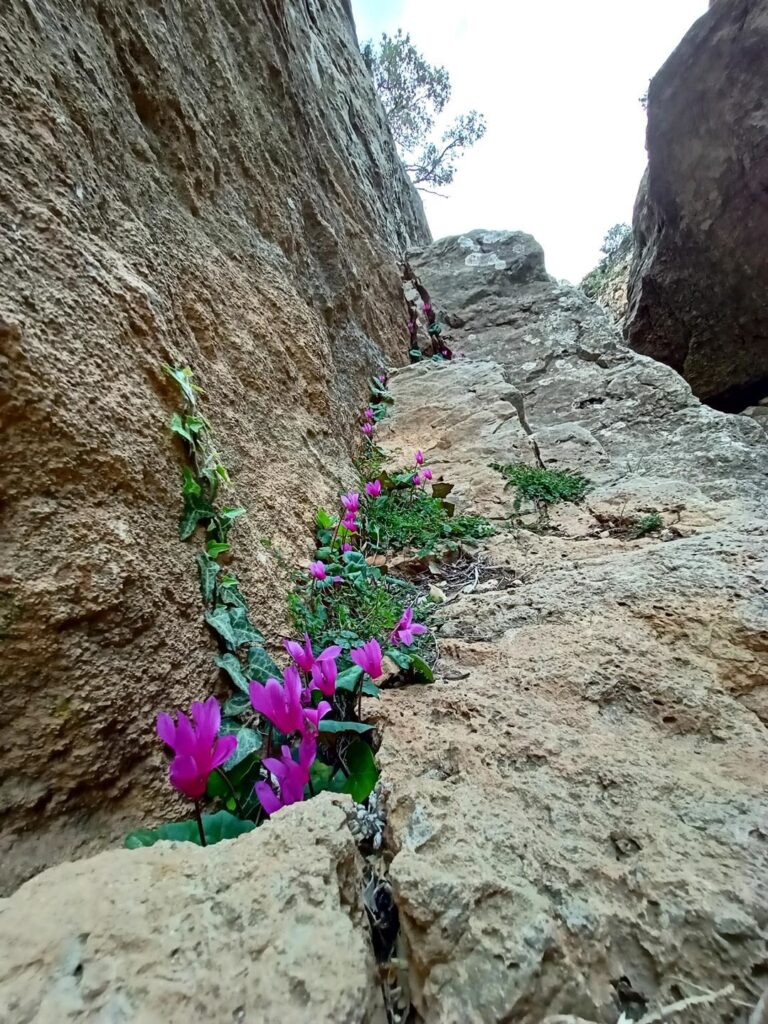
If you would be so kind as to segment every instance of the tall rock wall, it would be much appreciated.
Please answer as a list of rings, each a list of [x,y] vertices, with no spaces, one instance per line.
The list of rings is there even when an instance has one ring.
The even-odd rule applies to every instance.
[[[768,43],[768,0],[717,0],[694,25],[652,81],[648,92],[648,169],[635,205],[634,226],[636,249],[628,293],[629,304],[625,332],[631,347],[675,367],[689,382],[695,394],[719,408],[738,411],[768,395]]]
[[[249,511],[232,533],[237,572],[264,631],[274,630],[286,579],[264,554],[263,537],[293,556],[303,551],[314,507],[352,475],[347,443],[369,371],[400,359],[405,347],[395,256],[410,242],[429,238],[421,205],[404,173],[360,57],[348,5],[341,0],[160,0],[150,3],[121,0],[6,0],[0,30],[0,342],[3,448],[0,606],[4,673],[0,719],[3,887],[10,887],[48,862],[96,847],[167,800],[161,771],[147,770],[146,759],[160,756],[152,731],[155,710],[203,696],[217,686],[213,639],[204,626],[194,559],[199,546],[178,541],[182,450],[166,427],[179,399],[161,364],[188,364],[205,390],[203,405],[234,483],[226,501]]]

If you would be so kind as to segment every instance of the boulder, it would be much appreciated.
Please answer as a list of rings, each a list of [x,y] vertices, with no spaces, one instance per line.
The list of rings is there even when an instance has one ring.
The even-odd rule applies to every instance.
[[[635,252],[630,276],[625,334],[632,348],[670,365],[685,377],[698,397],[718,408],[736,412],[762,398],[768,389],[768,138],[768,2],[764,0],[717,0],[690,30],[654,78],[648,91],[648,168],[636,202],[634,216]]]
[[[362,902],[362,862],[346,824],[342,799],[323,795],[308,804],[288,809],[252,834],[203,849],[189,843],[161,843],[147,849],[115,851],[51,869],[21,887],[11,898],[0,901],[0,1024],[54,1024],[112,1022],[183,1024],[187,1022],[289,1024],[356,1022],[360,1024],[386,1024]]]

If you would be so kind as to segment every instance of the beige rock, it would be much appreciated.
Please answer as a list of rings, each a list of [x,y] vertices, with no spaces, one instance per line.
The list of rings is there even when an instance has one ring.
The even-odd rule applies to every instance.
[[[466,326],[450,331],[450,346],[472,358],[407,367],[392,375],[393,413],[382,439],[395,461],[417,446],[455,487],[458,507],[509,521],[515,496],[488,464],[534,459],[529,436],[517,413],[522,395],[526,422],[547,466],[583,471],[594,484],[583,506],[553,508],[549,534],[504,528],[482,546],[485,559],[514,571],[522,585],[458,595],[440,611],[440,671],[435,685],[395,690],[370,710],[384,733],[379,759],[390,794],[391,874],[409,955],[410,987],[419,1018],[430,1024],[476,1021],[538,1024],[549,1014],[615,1024],[622,1011],[653,1010],[701,992],[736,986],[732,996],[686,1009],[685,1024],[731,1024],[762,995],[768,898],[766,683],[768,679],[768,540],[764,489],[768,454],[759,429],[745,418],[713,412],[700,404],[673,370],[627,351],[602,313],[575,290],[520,274],[504,252],[510,244],[518,255],[528,236],[472,232],[469,237],[489,258],[484,266],[467,267],[459,240],[445,239],[412,258],[440,311]],[[661,513],[672,539],[649,536],[632,542],[596,535],[589,510]]]
[[[342,800],[324,795],[305,805],[289,808],[250,835],[203,850],[191,844],[159,844],[147,850],[111,852],[49,870],[0,903],[0,1023],[5,1024],[51,1024],[121,1022],[136,1024],[187,1024],[192,1021],[226,1024],[384,1023],[385,1019],[361,898],[362,863],[346,824]]]
[[[203,622],[194,558],[202,541],[178,542],[182,451],[166,428],[178,396],[160,368],[164,361],[190,365],[205,390],[204,409],[234,483],[225,500],[247,507],[232,533],[234,567],[267,635],[281,633],[286,575],[261,545],[266,536],[292,561],[308,554],[314,509],[355,478],[350,459],[355,414],[367,396],[365,380],[371,369],[403,359],[402,295],[394,255],[410,241],[428,236],[419,201],[405,176],[358,50],[347,4],[339,0],[307,3],[92,0],[65,6],[50,0],[7,0],[0,27],[0,364],[3,449],[0,608],[3,637],[0,893],[49,863],[96,849],[172,806],[152,719],[158,710],[228,689],[211,662],[217,646]]]

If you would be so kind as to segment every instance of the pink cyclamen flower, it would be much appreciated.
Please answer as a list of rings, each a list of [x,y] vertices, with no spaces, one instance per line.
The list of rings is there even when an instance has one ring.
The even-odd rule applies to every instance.
[[[423,469],[421,473],[423,480],[432,480],[433,476],[431,469],[427,467]]]
[[[355,533],[358,527],[356,522],[354,518],[351,514],[347,514],[343,519],[341,524],[345,529],[351,533]]]
[[[379,479],[366,483],[365,488],[366,494],[372,498],[380,496],[382,491],[382,485]]]
[[[364,410],[364,415],[365,419],[370,420],[374,420],[375,416],[375,412],[373,408],[369,407]]]
[[[299,731],[303,731],[303,711],[301,701],[302,684],[296,666],[288,666],[283,673],[283,685],[276,678],[268,678],[264,686],[255,680],[250,682],[249,690],[251,703],[256,711],[263,715],[282,733],[287,735]]]
[[[304,633],[304,646],[295,641],[285,640],[284,646],[290,656],[299,668],[306,673],[310,672],[315,660],[310,641],[309,635]]]
[[[290,747],[282,745],[280,758],[265,758],[262,763],[279,786],[279,795],[275,793],[271,785],[265,781],[256,783],[254,789],[261,804],[267,814],[271,815],[283,807],[303,800],[305,787],[309,782],[311,766],[316,758],[317,748],[316,738],[311,735],[305,735],[300,743],[298,753],[298,761],[294,761]]]
[[[331,657],[325,658],[321,655],[313,666],[311,676],[312,680],[311,684],[313,688],[319,689],[325,697],[331,697],[335,693],[338,670],[335,657]],[[328,650],[334,650],[339,653],[341,648],[335,647]]]
[[[418,450],[415,454],[415,461],[418,466],[422,466],[424,462],[424,456],[422,451]]]
[[[383,384],[386,383],[386,374],[383,373],[378,375],[378,381]]]
[[[360,496],[359,492],[349,492],[340,496],[341,503],[346,511],[346,515],[353,517],[359,510]]]
[[[412,476],[412,483],[417,486],[418,486],[423,482],[420,475],[418,472]]]
[[[432,308],[431,303],[427,302],[423,302],[423,308],[424,312],[428,312],[432,310]]]
[[[382,653],[378,642],[374,639],[370,639],[361,647],[350,651],[350,657],[352,661],[360,667],[373,679],[379,678],[382,674]]]
[[[391,643],[402,644],[406,646],[411,645],[415,636],[426,632],[427,628],[422,624],[412,622],[413,614],[413,608],[406,608],[397,625],[390,636]]]
[[[353,545],[349,543],[342,543],[341,547],[342,554],[347,552],[355,550],[354,549]]]
[[[329,701],[322,701],[315,707],[305,707],[303,711],[304,717],[304,721],[302,729],[302,734],[315,733],[319,730],[319,721],[333,710]]]
[[[369,422],[365,422],[360,428],[363,434],[370,438],[373,432],[373,427]]]
[[[309,568],[310,575],[316,580],[325,580],[327,576],[325,564],[321,561],[317,561],[310,563]]]
[[[157,716],[156,727],[158,735],[175,753],[169,769],[169,778],[172,786],[193,800],[198,800],[205,794],[210,773],[230,758],[236,749],[237,741],[234,736],[228,735],[217,738],[221,720],[220,705],[216,698],[212,696],[204,702],[193,702],[191,706],[192,723],[183,712],[178,711],[176,724],[170,715],[162,713]]]

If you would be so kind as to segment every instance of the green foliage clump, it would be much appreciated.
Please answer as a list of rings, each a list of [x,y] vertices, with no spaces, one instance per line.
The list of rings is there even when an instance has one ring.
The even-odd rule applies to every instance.
[[[484,136],[486,129],[484,117],[474,110],[457,117],[442,134],[438,142],[427,140],[451,95],[449,72],[443,67],[430,65],[412,43],[409,35],[398,29],[394,37],[383,33],[377,48],[370,40],[361,47],[362,55],[382,102],[394,139],[415,185],[443,186],[451,183],[455,174],[455,160],[469,147]]]
[[[662,529],[664,524],[662,516],[657,511],[653,511],[635,519],[631,532],[632,539],[637,539]]]
[[[483,538],[493,533],[493,527],[485,518],[474,515],[455,515],[451,503],[412,486],[406,489],[394,486],[369,506],[366,518],[366,541],[374,552],[415,548],[422,554],[432,552],[442,544]],[[397,481],[397,475],[389,479]]]
[[[515,500],[515,509],[519,511],[524,499],[534,503],[538,508],[563,501],[578,502],[585,494],[589,486],[589,481],[580,474],[567,470],[556,470],[543,468],[523,463],[511,464],[495,464],[490,467],[501,473],[507,481],[506,488],[513,487],[518,491]]]

